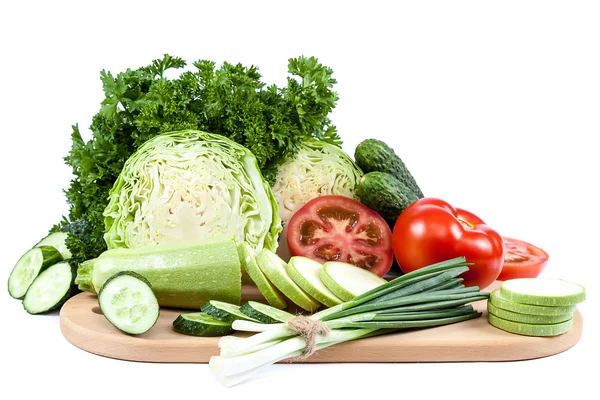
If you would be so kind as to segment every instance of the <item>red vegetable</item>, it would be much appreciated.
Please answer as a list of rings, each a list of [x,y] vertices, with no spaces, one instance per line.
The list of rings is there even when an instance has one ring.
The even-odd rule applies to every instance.
[[[434,263],[461,256],[465,256],[467,261],[474,263],[468,272],[461,275],[466,286],[479,286],[482,290],[495,281],[502,270],[504,259],[504,244],[501,236],[495,231],[489,227],[477,216],[465,210],[459,209],[440,199],[434,198],[423,198],[413,203],[402,212],[397,220],[393,230],[393,251],[401,270],[406,273]]]
[[[388,225],[381,216],[358,201],[346,197],[328,195],[314,198],[297,211],[289,221],[287,237],[290,253],[294,256],[305,256],[323,263],[329,261],[340,261],[350,263],[370,271],[380,276],[384,276],[390,269],[393,261],[392,244],[392,234]]]
[[[507,237],[503,237],[506,251],[502,271],[497,279],[501,281],[518,278],[533,278],[538,277],[545,267],[550,256],[542,249],[524,241]]]

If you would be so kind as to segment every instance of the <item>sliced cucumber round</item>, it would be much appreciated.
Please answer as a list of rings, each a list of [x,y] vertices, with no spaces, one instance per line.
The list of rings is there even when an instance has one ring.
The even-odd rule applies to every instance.
[[[28,250],[18,261],[12,270],[8,280],[8,290],[10,295],[16,299],[23,299],[28,289],[37,276],[44,270],[50,266],[64,260],[58,250],[51,246],[40,246]]]
[[[503,297],[510,301],[527,304],[547,306],[567,306],[577,304],[585,300],[585,288],[581,285],[558,279],[526,278],[519,278],[506,281],[502,283],[500,290]]]
[[[47,268],[38,275],[30,286],[23,300],[23,306],[26,311],[31,314],[39,314],[51,311],[59,308],[73,295],[79,291],[74,283],[77,272],[77,265],[68,261],[61,261]]]
[[[263,249],[257,256],[257,262],[260,268],[266,276],[287,298],[300,307],[307,311],[312,312],[318,309],[320,305],[317,301],[301,289],[290,277],[287,272],[285,267],[286,263],[275,253],[267,249]]]
[[[246,315],[263,323],[271,324],[274,323],[286,322],[295,317],[295,315],[283,310],[281,310],[271,306],[254,301],[249,301],[240,307],[240,311]]]
[[[328,307],[332,307],[343,302],[340,298],[335,295],[320,279],[320,273],[322,268],[322,264],[314,260],[307,257],[295,256],[291,258],[286,266],[286,270],[293,281],[302,289],[321,303]]]
[[[71,258],[72,254],[68,248],[66,244],[66,240],[68,236],[68,232],[57,231],[49,234],[37,243],[34,247],[51,246],[57,249],[65,260]]]
[[[496,307],[488,300],[487,307],[488,312],[491,313],[500,318],[510,321],[531,324],[555,324],[567,321],[573,317],[573,313],[569,313],[561,315],[537,315],[518,313],[500,308]]]
[[[118,329],[128,334],[137,335],[145,333],[154,326],[159,316],[160,310],[158,302],[156,297],[152,290],[150,283],[144,276],[132,271],[121,271],[108,278],[102,286],[98,294],[98,300],[100,308],[107,320]]]
[[[499,289],[495,289],[491,293],[489,301],[495,306],[502,309],[518,313],[525,314],[545,316],[552,316],[568,314],[572,314],[576,310],[576,305],[568,306],[542,306],[518,303],[513,301],[508,300],[504,297]]]
[[[288,306],[284,296],[266,277],[259,267],[257,263],[251,247],[247,242],[242,242],[238,247],[238,251],[243,270],[247,273],[250,278],[254,283],[260,292],[271,306],[281,309],[284,309]]]
[[[239,319],[251,321],[260,323],[260,321],[245,314],[240,311],[240,306],[220,301],[211,300],[201,305],[201,311],[211,316],[220,320],[231,324],[234,321]]]
[[[229,335],[232,331],[231,323],[225,322],[203,312],[182,313],[173,321],[173,328],[178,332],[194,336],[211,337]]]
[[[508,332],[528,336],[557,336],[568,332],[572,327],[572,319],[567,320],[567,321],[555,324],[530,324],[506,320],[488,312],[488,320],[491,325]]]
[[[377,287],[387,282],[386,280],[371,272],[348,263],[340,262],[326,262],[323,267],[320,273],[320,278],[324,285],[338,297],[344,301],[352,300],[353,298]]]

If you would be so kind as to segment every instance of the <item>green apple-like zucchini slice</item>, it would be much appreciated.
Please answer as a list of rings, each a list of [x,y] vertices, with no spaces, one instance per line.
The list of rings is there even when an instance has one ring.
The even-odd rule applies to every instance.
[[[321,304],[301,289],[290,277],[286,270],[286,263],[275,253],[267,249],[263,249],[258,255],[256,259],[258,265],[269,281],[283,293],[287,298],[300,307],[309,312],[313,312],[319,308]]]
[[[556,324],[530,324],[511,321],[501,318],[493,314],[488,312],[488,320],[490,324],[500,329],[511,333],[529,336],[557,336],[568,332],[572,327],[572,319]]]
[[[322,268],[322,264],[314,260],[307,257],[297,256],[293,256],[289,261],[285,269],[294,282],[302,289],[318,301],[328,307],[332,307],[342,303],[343,301],[327,288],[320,278],[320,273]]]
[[[500,318],[511,321],[529,324],[558,324],[567,321],[573,317],[573,313],[569,313],[561,315],[536,315],[519,313],[496,307],[488,300],[487,307],[488,312]]]
[[[338,297],[344,301],[348,301],[366,292],[387,282],[386,280],[371,272],[351,264],[342,262],[325,262],[320,273],[320,278],[324,285]]]
[[[568,306],[577,304],[585,300],[585,288],[581,285],[558,279],[526,278],[519,278],[503,282],[500,288],[501,293],[507,300],[519,303],[546,306]]]
[[[542,306],[519,303],[508,300],[502,295],[500,289],[496,289],[491,292],[489,302],[499,308],[517,313],[533,315],[548,316],[553,316],[571,314],[575,311],[577,305],[565,306]]]

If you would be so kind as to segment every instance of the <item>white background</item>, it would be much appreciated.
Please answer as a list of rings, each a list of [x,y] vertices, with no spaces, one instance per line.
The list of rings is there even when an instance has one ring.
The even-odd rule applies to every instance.
[[[423,398],[559,398],[597,391],[590,364],[598,355],[598,281],[600,233],[599,161],[596,137],[600,131],[600,9],[598,1],[475,1],[363,2],[180,2],[105,2],[4,2],[0,11],[0,114],[0,209],[2,213],[0,281],[5,282],[16,260],[68,211],[62,191],[72,176],[61,158],[69,152],[71,125],[77,123],[86,131],[103,98],[99,70],[117,72],[145,65],[167,52],[191,62],[200,59],[258,65],[266,83],[285,83],[288,57],[315,56],[334,70],[340,100],[332,117],[351,155],[357,143],[368,136],[385,140],[395,148],[428,196],[436,196],[475,213],[502,234],[529,241],[547,250],[551,259],[542,276],[568,279],[586,285],[589,299],[579,307],[585,322],[583,337],[575,347],[559,355],[532,361],[491,363],[277,365],[255,379],[232,389],[223,389],[205,365],[132,363],[93,356],[69,344],[60,334],[58,314],[30,317],[6,291],[0,296],[2,315],[0,363],[3,367],[0,394],[18,393],[26,399],[41,395],[74,396],[85,398],[205,398],[232,394],[240,398],[309,396]]]

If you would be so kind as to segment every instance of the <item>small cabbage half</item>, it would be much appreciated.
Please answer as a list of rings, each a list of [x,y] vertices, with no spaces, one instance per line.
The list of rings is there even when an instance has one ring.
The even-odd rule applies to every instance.
[[[261,174],[254,155],[244,147],[220,135],[190,130],[159,135],[142,145],[128,160],[110,193],[109,203],[104,212],[106,231],[104,237],[108,248],[138,248],[164,243],[194,240],[225,234],[233,236],[238,243],[246,240],[258,253],[263,247],[275,251],[278,244],[278,236],[282,229],[275,200],[270,187]]]
[[[324,142],[312,139],[303,142],[300,149],[294,156],[287,159],[278,167],[273,192],[278,205],[279,215],[284,224],[284,230],[280,240],[278,254],[286,260],[290,256],[287,244],[287,230],[285,226],[297,210],[314,198],[326,195],[338,195],[353,198],[355,190],[363,174],[361,170],[347,153],[337,146]]]

